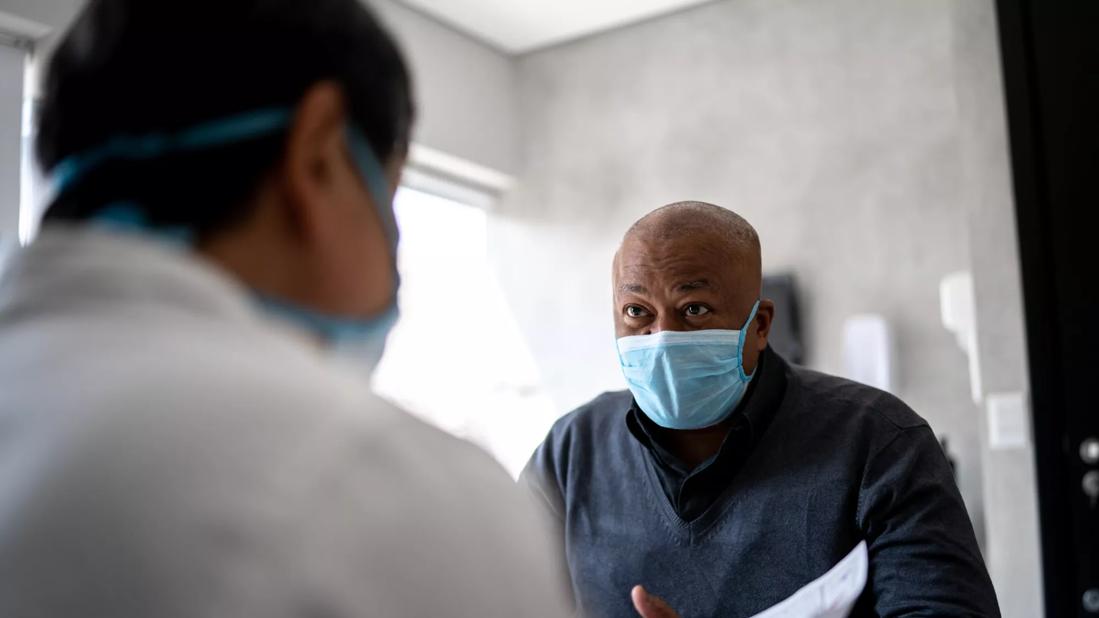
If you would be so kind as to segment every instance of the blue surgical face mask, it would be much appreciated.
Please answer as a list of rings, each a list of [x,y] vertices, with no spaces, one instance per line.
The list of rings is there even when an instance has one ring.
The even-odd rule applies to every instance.
[[[645,415],[661,427],[679,430],[700,429],[718,424],[730,415],[743,398],[752,377],[743,370],[743,352],[748,328],[755,318],[759,305],[757,300],[744,326],[739,330],[664,331],[654,334],[618,338],[617,345],[620,367],[637,404]]]
[[[352,127],[348,132],[348,147],[366,187],[371,194],[388,241],[393,268],[394,287],[388,308],[375,317],[357,319],[334,316],[292,303],[260,294],[255,295],[258,306],[270,314],[295,324],[316,336],[338,354],[355,359],[372,371],[382,356],[387,337],[398,317],[396,257],[398,234],[389,187],[383,168],[361,131]],[[55,192],[61,194],[98,167],[108,162],[153,160],[167,155],[200,151],[269,136],[285,130],[291,120],[292,111],[284,108],[270,108],[207,122],[176,132],[116,136],[97,148],[62,160],[52,171]],[[189,229],[151,226],[138,204],[128,203],[106,204],[93,219],[95,223],[113,228],[148,233],[175,243],[188,244],[193,237]]]
[[[271,315],[296,324],[317,336],[337,355],[355,362],[371,372],[377,367],[384,353],[387,338],[399,318],[398,306],[394,302],[379,315],[370,319],[347,319],[332,316],[304,308],[269,296],[257,295],[258,304]]]

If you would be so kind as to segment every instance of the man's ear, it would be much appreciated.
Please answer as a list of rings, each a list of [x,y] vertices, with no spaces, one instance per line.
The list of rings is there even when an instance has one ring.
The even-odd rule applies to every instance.
[[[330,81],[322,81],[310,87],[302,97],[293,115],[287,136],[279,181],[284,190],[285,203],[293,229],[304,238],[317,235],[324,226],[326,210],[332,206],[343,171],[348,166],[346,151],[347,102],[343,91],[338,84]]]
[[[754,324],[756,330],[757,340],[757,349],[762,352],[766,348],[769,334],[773,323],[775,309],[775,305],[773,301],[769,299],[761,299]]]

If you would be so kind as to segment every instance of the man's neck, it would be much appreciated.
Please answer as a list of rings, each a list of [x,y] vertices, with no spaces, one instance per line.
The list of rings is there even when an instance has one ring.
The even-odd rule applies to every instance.
[[[693,470],[718,453],[733,423],[732,416],[718,424],[707,428],[692,430],[674,430],[660,428],[657,433],[657,438],[664,447],[689,469]]]

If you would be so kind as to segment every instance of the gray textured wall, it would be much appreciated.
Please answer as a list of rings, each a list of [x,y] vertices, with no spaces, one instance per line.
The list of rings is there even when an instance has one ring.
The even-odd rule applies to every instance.
[[[969,259],[949,0],[726,0],[523,57],[518,65],[524,166],[519,187],[497,213],[491,243],[510,302],[530,341],[549,392],[563,411],[605,390],[623,387],[614,356],[610,317],[609,262],[620,235],[633,220],[665,202],[687,198],[713,201],[742,213],[762,235],[765,270],[795,272],[804,294],[810,365],[832,372],[840,370],[841,324],[848,315],[861,312],[883,313],[894,326],[899,350],[899,394],[950,440],[959,457],[960,485],[980,533],[982,514],[978,409],[970,399],[965,355],[940,323],[938,281],[947,273],[968,268]]]

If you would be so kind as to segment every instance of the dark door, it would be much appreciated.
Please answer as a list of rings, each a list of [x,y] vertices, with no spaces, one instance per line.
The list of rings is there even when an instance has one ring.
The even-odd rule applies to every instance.
[[[1099,440],[1099,404],[1099,171],[1099,0],[999,0],[998,7],[1017,211],[1031,385],[1047,616],[1099,617]]]

